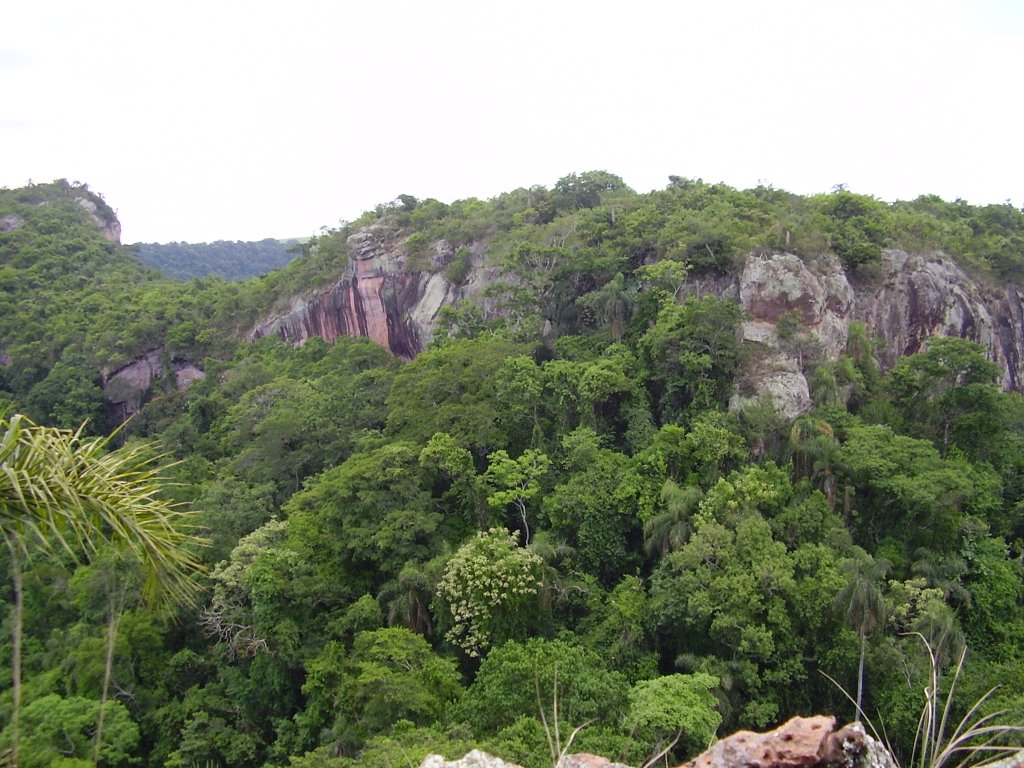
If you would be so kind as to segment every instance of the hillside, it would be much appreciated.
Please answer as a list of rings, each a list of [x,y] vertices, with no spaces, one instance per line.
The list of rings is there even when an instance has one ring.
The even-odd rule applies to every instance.
[[[129,561],[41,549],[25,568],[23,753],[88,761],[109,659],[108,765],[336,768],[414,765],[428,753],[463,754],[472,745],[532,768],[552,765],[545,730],[556,694],[562,733],[588,722],[573,747],[641,765],[684,729],[669,758],[679,762],[736,728],[766,728],[801,713],[828,712],[847,720],[855,710],[826,673],[880,715],[898,756],[907,760],[932,664],[923,636],[947,682],[961,648],[970,648],[956,717],[991,686],[1003,685],[982,710],[1024,719],[1024,410],[1013,340],[1019,335],[1022,213],[1006,206],[977,207],[929,198],[890,205],[844,190],[808,198],[766,188],[744,191],[674,177],[666,190],[638,196],[609,173],[569,175],[553,186],[446,204],[404,196],[314,240],[285,268],[245,282],[168,280],[134,261],[56,184],[42,206],[5,191],[3,214],[21,222],[0,235],[9,288],[21,291],[0,336],[8,397],[43,421],[68,424],[101,402],[108,426],[133,411],[126,438],[152,438],[167,452],[167,496],[189,507],[210,543],[195,554],[208,567],[199,604],[156,612]],[[40,312],[28,278],[42,263],[57,283]],[[0,750],[13,740],[9,688],[0,700]]]
[[[183,281],[198,277],[215,276],[230,280],[240,280],[269,273],[284,266],[301,252],[301,243],[298,239],[282,240],[267,238],[259,241],[217,241],[209,243],[192,243],[174,242],[165,244],[151,243],[136,243],[130,247],[141,262],[157,269],[169,277]]]

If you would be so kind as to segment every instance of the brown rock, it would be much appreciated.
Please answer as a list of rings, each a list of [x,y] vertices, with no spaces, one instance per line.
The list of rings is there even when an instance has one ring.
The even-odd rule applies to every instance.
[[[454,251],[445,240],[434,244],[430,271],[408,268],[405,241],[397,229],[377,223],[355,233],[347,239],[349,262],[343,274],[327,288],[294,298],[288,310],[267,318],[249,333],[250,341],[268,335],[277,335],[298,346],[315,335],[331,343],[340,336],[367,337],[403,359],[411,359],[431,341],[440,309],[470,298],[491,313],[496,302],[483,294],[499,277],[498,271],[484,266],[484,244],[470,244],[472,269],[461,285],[450,284],[443,274],[443,265],[453,258]]]
[[[776,322],[787,312],[797,311],[811,347],[817,347],[826,361],[844,354],[850,321],[860,321],[883,342],[878,361],[883,371],[892,367],[902,355],[917,353],[929,336],[959,336],[982,344],[1003,369],[1002,385],[1005,390],[1024,391],[1024,293],[1014,285],[986,286],[974,280],[942,254],[918,255],[890,250],[871,276],[848,276],[833,256],[804,259],[792,254],[763,252],[749,254],[741,273],[735,276],[707,272],[694,275],[686,291],[696,295],[710,294],[739,301],[749,316],[742,331],[745,343],[759,346],[758,364],[741,373],[735,409],[766,395],[785,416],[792,418],[812,407],[801,360],[782,349],[776,334]],[[251,341],[273,333],[298,346],[314,335],[331,342],[341,336],[367,336],[404,360],[414,357],[431,341],[441,309],[468,299],[478,304],[489,318],[502,312],[501,301],[488,291],[499,281],[515,283],[515,278],[486,263],[487,242],[469,243],[471,268],[463,281],[456,285],[446,280],[444,267],[454,258],[455,246],[444,240],[435,241],[428,252],[411,262],[404,232],[383,222],[352,233],[348,240],[349,263],[333,284],[295,296],[285,311],[271,313],[249,333]]]
[[[816,716],[808,718],[795,717],[776,729],[765,733],[740,731],[718,742],[698,757],[686,764],[684,768],[809,768],[822,762],[822,755],[830,751],[829,737],[833,732],[836,718],[829,716]]]

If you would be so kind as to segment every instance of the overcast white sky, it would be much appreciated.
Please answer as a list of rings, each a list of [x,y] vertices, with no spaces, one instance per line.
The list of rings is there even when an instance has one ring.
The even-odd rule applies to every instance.
[[[380,2],[227,0],[36,0],[6,4],[0,20],[0,186],[64,177],[87,182],[120,212],[124,242],[305,236],[405,193],[447,201],[553,182],[570,172],[604,168],[640,191],[662,188],[669,173],[746,187],[762,182],[801,193],[829,191],[836,183],[889,200],[930,193],[982,203],[1024,200],[1022,65],[1024,61],[1023,0],[634,0],[630,2],[502,0]]]

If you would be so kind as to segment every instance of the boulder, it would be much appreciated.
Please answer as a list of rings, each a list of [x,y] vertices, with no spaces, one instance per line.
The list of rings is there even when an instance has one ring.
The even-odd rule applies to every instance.
[[[848,768],[897,768],[895,761],[885,748],[866,734],[860,722],[836,729],[834,716],[815,716],[793,718],[774,730],[763,733],[741,731],[717,742],[695,759],[683,764],[682,768],[823,768],[830,766]]]
[[[507,762],[479,750],[473,750],[461,759],[453,761],[446,761],[444,757],[437,755],[430,755],[420,764],[420,768],[522,768],[519,765]]]

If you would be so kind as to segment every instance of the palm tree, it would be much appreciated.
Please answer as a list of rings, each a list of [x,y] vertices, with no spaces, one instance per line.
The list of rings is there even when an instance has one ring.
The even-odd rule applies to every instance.
[[[844,609],[847,622],[858,634],[860,639],[860,651],[856,705],[856,716],[859,720],[863,717],[862,710],[865,659],[868,634],[883,626],[885,619],[885,604],[880,584],[891,565],[887,560],[873,558],[861,549],[853,557],[842,562],[841,568],[846,577],[846,584],[837,596],[836,603]]]
[[[623,273],[619,272],[600,288],[581,297],[577,302],[581,307],[586,307],[597,315],[598,319],[609,324],[613,341],[618,342],[622,341],[631,311],[635,292],[627,287]]]
[[[703,493],[698,486],[680,486],[670,479],[665,481],[661,493],[662,511],[645,521],[643,529],[645,550],[650,557],[663,557],[670,552],[680,549],[687,541],[691,532],[691,519],[703,497]]]
[[[187,520],[192,515],[159,497],[161,478],[155,464],[157,458],[144,446],[130,446],[107,452],[112,437],[86,438],[82,430],[72,431],[36,425],[22,415],[0,416],[0,532],[10,555],[14,598],[12,637],[12,766],[18,765],[19,721],[21,697],[21,647],[23,616],[22,571],[33,550],[49,554],[59,551],[74,557],[94,558],[113,543],[135,556],[145,570],[144,594],[150,598],[190,604],[199,589],[190,576],[202,567],[190,550],[203,543]]]
[[[795,479],[806,477],[825,494],[832,509],[835,505],[837,479],[834,470],[839,444],[835,437],[832,427],[827,421],[808,416],[802,416],[794,421],[790,434],[790,446]]]

